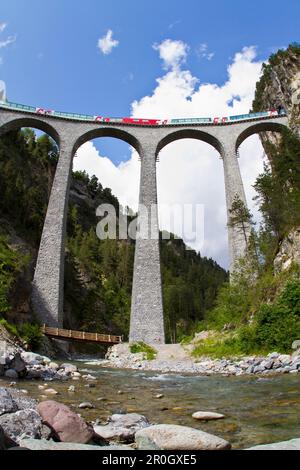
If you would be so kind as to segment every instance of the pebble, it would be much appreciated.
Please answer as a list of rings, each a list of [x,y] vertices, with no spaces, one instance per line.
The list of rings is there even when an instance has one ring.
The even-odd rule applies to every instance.
[[[72,385],[70,387],[69,385],[68,391],[71,392],[75,392],[75,387],[76,386]]]
[[[198,411],[198,412],[193,413],[192,416],[194,419],[206,421],[222,419],[226,417],[222,414],[217,413],[213,412]]]
[[[78,407],[78,408],[83,409],[94,409],[95,407],[92,403],[88,402],[82,402],[84,403],[80,403]]]
[[[48,395],[57,395],[58,393],[55,389],[51,388],[44,390],[44,393]]]
[[[164,397],[164,395],[162,394],[159,394],[155,395],[156,400],[157,399],[160,399]]]

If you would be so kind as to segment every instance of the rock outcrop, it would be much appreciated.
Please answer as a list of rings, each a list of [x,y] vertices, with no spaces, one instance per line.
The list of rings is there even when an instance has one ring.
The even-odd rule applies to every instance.
[[[277,273],[285,270],[289,268],[293,264],[291,263],[296,263],[300,265],[300,226],[291,230],[289,234],[283,240],[280,245],[279,250],[274,260],[274,268]]]

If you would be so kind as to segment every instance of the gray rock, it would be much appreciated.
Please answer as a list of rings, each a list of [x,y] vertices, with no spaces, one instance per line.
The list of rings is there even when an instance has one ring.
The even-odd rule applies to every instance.
[[[64,370],[67,374],[71,374],[73,372],[77,372],[78,369],[77,366],[76,366],[72,364],[65,363],[60,366],[60,369],[64,369]]]
[[[279,357],[279,353],[275,352],[271,352],[273,353],[269,353],[267,357],[270,359],[274,359],[273,360],[278,358]]]
[[[283,354],[278,357],[278,360],[283,364],[289,365],[292,361],[292,359],[290,355],[287,355]]]
[[[41,364],[46,364],[51,362],[51,361],[48,357],[39,355],[32,352],[23,351],[21,354],[22,359],[24,360],[26,364],[32,365]]]
[[[14,357],[11,362],[10,361],[9,367],[17,372],[19,377],[24,377],[26,374],[26,364],[24,360],[22,358],[20,353],[16,353]]]
[[[0,416],[6,413],[12,413],[17,411],[18,407],[16,403],[13,399],[10,392],[5,388],[1,387],[0,390]]]
[[[43,376],[43,370],[41,369],[29,369],[27,373],[27,378],[30,379],[41,379]]]
[[[5,433],[2,427],[0,425],[0,451],[9,449],[9,448],[17,446],[17,443],[8,437]]]
[[[126,414],[116,414],[112,415],[109,419],[109,424],[102,426],[94,426],[95,433],[105,439],[120,442],[125,442],[127,443],[134,442],[134,439],[136,432],[150,425],[149,421],[145,416],[135,413],[128,413]]]
[[[292,349],[294,350],[298,350],[296,349],[300,348],[300,340],[295,340],[292,344]]]
[[[17,372],[13,369],[9,369],[5,371],[4,376],[8,378],[14,379],[18,379],[18,377],[19,377]]]
[[[288,441],[285,441],[274,443],[262,445],[258,445],[247,449],[245,450],[300,450],[300,438],[295,438],[297,439],[292,439]]]
[[[137,432],[135,438],[138,448],[146,450],[226,450],[231,448],[230,443],[221,438],[193,428],[176,425],[161,424],[148,427]]]
[[[38,402],[34,399],[30,397],[24,395],[20,390],[16,389],[12,389],[8,391],[16,404],[18,410],[22,410],[31,409],[36,410],[37,408]]]
[[[51,440],[39,439],[41,440],[33,439],[23,439],[20,441],[20,445],[30,450],[51,450],[55,451],[62,450],[91,450],[95,451],[128,450],[134,450],[130,447],[126,446],[119,445],[121,446],[107,446],[91,445],[75,443],[57,442]]]
[[[264,361],[261,363],[261,367],[263,367],[263,368],[268,370],[271,369],[272,369],[274,362],[275,361],[271,359],[269,360]]]
[[[0,416],[0,425],[4,430],[7,436],[17,442],[22,438],[27,437],[35,439],[39,439],[41,437],[42,425],[42,421],[40,415],[34,410],[29,409],[25,410],[21,410],[14,413],[8,413]]]

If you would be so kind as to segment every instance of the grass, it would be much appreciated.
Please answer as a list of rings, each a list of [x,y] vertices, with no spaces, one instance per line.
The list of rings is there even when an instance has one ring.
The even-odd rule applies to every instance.
[[[144,356],[146,360],[154,360],[156,357],[157,351],[152,347],[141,341],[140,342],[134,343],[130,345],[130,352],[135,354],[136,353],[144,353]]]

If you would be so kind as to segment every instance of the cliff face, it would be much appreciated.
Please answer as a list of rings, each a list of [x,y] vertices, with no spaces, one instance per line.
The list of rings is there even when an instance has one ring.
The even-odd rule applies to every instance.
[[[279,51],[270,57],[269,63],[263,65],[263,74],[257,86],[253,108],[254,111],[262,111],[270,109],[274,106],[283,105],[287,112],[290,126],[290,127],[300,138],[300,45],[290,45],[285,51]]]
[[[255,111],[261,111],[282,105],[286,110],[289,122],[289,126],[294,135],[300,138],[300,44],[294,44],[289,46],[286,50],[280,50],[271,56],[268,63],[263,65],[263,72],[260,80],[257,84],[253,109]],[[274,267],[276,273],[289,268],[293,262],[300,264],[300,246],[299,237],[300,229],[298,221],[295,220],[294,226],[287,225],[286,236],[279,242],[278,251],[274,261]],[[277,152],[284,147],[289,150],[289,146],[286,136],[271,132],[265,132],[260,134],[261,140],[272,169],[272,173],[277,171],[275,161]],[[290,185],[290,189],[299,193],[299,177],[298,184]],[[295,155],[295,146],[291,152]],[[300,166],[299,161],[298,172]]]

